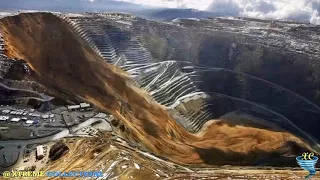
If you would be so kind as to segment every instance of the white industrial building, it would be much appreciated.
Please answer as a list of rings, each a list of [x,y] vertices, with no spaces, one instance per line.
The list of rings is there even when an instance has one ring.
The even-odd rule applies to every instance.
[[[0,116],[0,121],[5,121],[9,119],[9,116]]]
[[[40,118],[45,119],[54,118],[56,116],[53,114],[45,114],[40,116],[42,117]]]
[[[71,105],[67,107],[68,111],[75,111],[80,109],[80,105]]]
[[[10,110],[4,109],[6,110],[2,110],[3,115],[4,114],[6,114],[10,113],[11,110]]]
[[[33,112],[31,116],[36,117],[40,117],[40,115],[39,114],[35,114]]]
[[[74,111],[81,110],[81,111],[89,109],[91,107],[90,104],[86,103],[81,103],[78,105],[71,105],[67,107],[68,111]]]
[[[44,120],[45,119],[49,118],[49,115],[43,115],[41,116]]]
[[[80,110],[83,111],[88,110],[90,108],[90,104],[86,103],[80,103]]]
[[[26,124],[33,124],[34,121],[32,120],[28,120],[27,119]]]
[[[44,156],[44,149],[42,145],[40,145],[36,147],[36,156],[37,160],[39,160],[43,158]]]
[[[18,118],[13,118],[12,117],[11,122],[18,122],[22,119]]]
[[[83,108],[89,108],[90,106],[90,104],[86,103],[80,103],[80,107]]]

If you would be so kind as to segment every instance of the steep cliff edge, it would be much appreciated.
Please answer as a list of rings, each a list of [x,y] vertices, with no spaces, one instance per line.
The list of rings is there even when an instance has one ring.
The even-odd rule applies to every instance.
[[[107,63],[91,49],[89,45],[77,34],[73,32],[65,21],[50,13],[30,13],[0,19],[0,27],[6,43],[8,56],[20,58],[26,61],[34,72],[34,78],[51,88],[57,88],[62,90],[70,96],[81,96],[101,109],[115,116],[127,126],[134,137],[156,154],[167,158],[175,162],[183,164],[228,164],[251,165],[255,163],[261,158],[275,158],[292,155],[296,156],[304,149],[309,149],[308,145],[298,138],[286,132],[278,132],[250,127],[236,126],[219,120],[207,122],[199,134],[191,134],[177,124],[175,120],[158,104],[150,100],[147,95],[136,87],[131,79],[121,70]],[[120,113],[121,105],[125,109],[125,113]]]

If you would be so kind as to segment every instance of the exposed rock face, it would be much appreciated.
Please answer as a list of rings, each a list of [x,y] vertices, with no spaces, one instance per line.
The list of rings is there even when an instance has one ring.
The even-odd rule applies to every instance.
[[[157,155],[166,157],[170,160],[183,164],[228,164],[251,165],[262,157],[282,157],[291,159],[287,155],[296,155],[294,150],[298,147],[312,151],[310,147],[300,139],[290,133],[229,124],[221,120],[207,121],[198,134],[190,133],[177,123],[162,106],[152,100],[147,93],[139,89],[124,71],[105,62],[103,58],[97,54],[98,50],[81,38],[67,22],[50,13],[31,13],[0,19],[0,27],[8,46],[8,56],[24,59],[35,73],[34,78],[50,87],[61,89],[69,96],[81,96],[101,109],[111,114],[123,123],[137,139]],[[180,43],[182,47],[191,47],[194,45]],[[292,146],[286,142],[294,142]],[[132,43],[137,43],[133,38]],[[183,56],[189,56],[185,52]],[[182,53],[185,49],[180,49]]]
[[[211,19],[178,19],[172,22],[174,25],[142,20],[137,21],[137,27],[142,26],[141,30],[152,53],[161,60],[171,59],[184,61],[188,61],[206,66],[226,68],[237,71],[247,73],[278,84],[299,94],[320,106],[320,98],[319,94],[320,88],[320,37],[319,26],[315,26],[297,23],[265,21],[253,19],[239,19],[213,18]],[[154,43],[158,43],[160,39],[161,44],[165,44],[165,46],[154,46]],[[160,55],[159,52],[167,52]],[[162,47],[160,51],[158,47]]]
[[[67,153],[69,149],[68,146],[67,146],[61,141],[58,142],[52,146],[49,152],[49,156],[50,160],[54,161],[58,159],[66,153]]]
[[[4,75],[4,77],[2,78],[16,80],[21,80],[26,76],[24,75],[28,72],[26,72],[25,63],[26,65],[25,61],[14,61],[13,65],[8,69],[8,73]]]

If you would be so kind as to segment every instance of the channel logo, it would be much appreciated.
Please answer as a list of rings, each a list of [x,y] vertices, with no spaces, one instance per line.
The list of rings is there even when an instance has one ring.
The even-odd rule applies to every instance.
[[[300,167],[305,170],[309,172],[309,174],[304,178],[308,179],[312,177],[316,174],[316,171],[315,166],[318,160],[318,157],[313,154],[315,153],[303,153],[302,156],[300,156],[296,157],[297,162]]]
[[[96,178],[99,177],[103,177],[103,172],[101,171],[70,171],[66,172],[54,171],[41,171],[37,172],[33,171],[6,171],[2,173],[2,176],[5,178],[13,179],[11,178],[25,178],[47,177],[83,177],[88,178],[88,177],[92,178],[92,177]]]

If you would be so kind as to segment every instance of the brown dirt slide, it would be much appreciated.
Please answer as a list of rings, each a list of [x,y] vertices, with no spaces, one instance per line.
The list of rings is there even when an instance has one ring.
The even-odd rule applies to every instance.
[[[162,106],[151,100],[146,93],[136,87],[131,79],[121,70],[107,63],[89,47],[89,46],[79,35],[74,33],[65,21],[50,13],[28,13],[0,19],[0,27],[6,43],[8,56],[20,58],[26,61],[35,72],[34,77],[48,87],[60,89],[71,97],[76,95],[84,98],[102,110],[115,116],[125,124],[135,138],[156,154],[167,158],[175,162],[183,164],[227,164],[250,165],[262,157],[281,157],[285,155],[296,155],[308,147],[302,140],[288,133],[235,125],[230,125],[220,120],[212,121],[207,123],[201,133],[196,135],[189,133],[179,125],[166,111]],[[126,108],[125,114],[120,114],[120,103]]]

